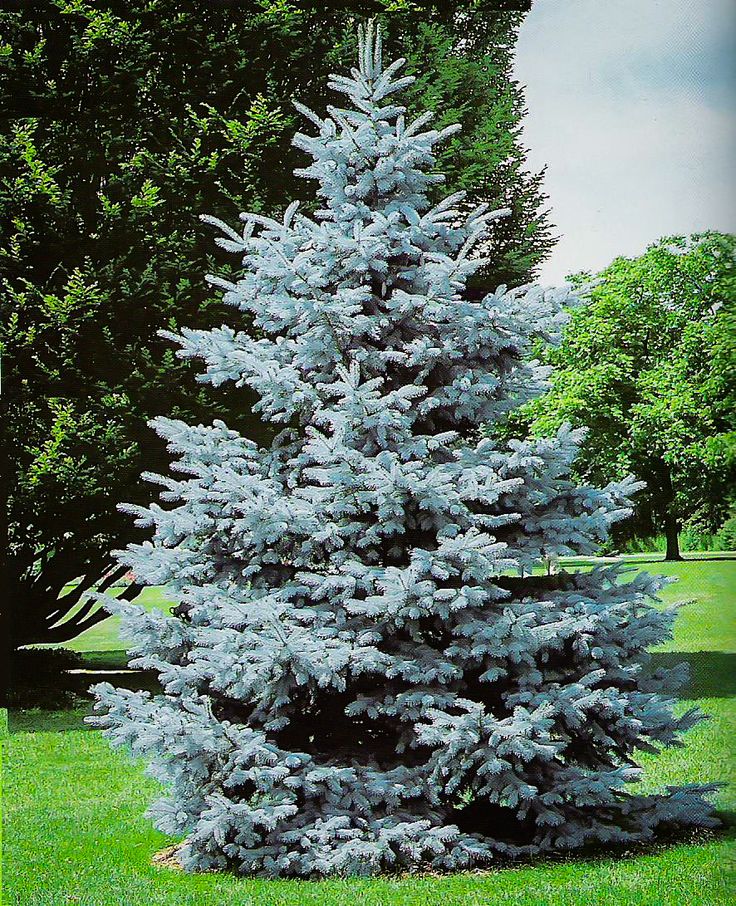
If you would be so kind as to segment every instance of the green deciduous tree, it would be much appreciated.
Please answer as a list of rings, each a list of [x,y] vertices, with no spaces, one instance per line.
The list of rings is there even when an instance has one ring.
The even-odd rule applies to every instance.
[[[733,500],[736,471],[736,387],[733,365],[736,360],[734,237],[714,232],[690,236],[661,239],[638,258],[618,258],[598,275],[587,303],[574,312],[560,346],[546,352],[547,361],[556,366],[551,391],[526,409],[524,417],[536,433],[549,433],[566,420],[589,430],[576,466],[582,476],[602,482],[630,473],[647,482],[647,490],[638,496],[636,518],[623,528],[630,533],[665,532],[668,559],[680,558],[678,533],[684,524],[710,531],[719,526]],[[590,273],[574,278],[577,284],[590,280]]]
[[[444,148],[441,166],[450,174],[447,190],[470,184],[495,207],[512,206],[512,214],[491,238],[498,268],[477,278],[487,284],[524,282],[551,243],[537,177],[526,172],[517,133],[524,103],[510,76],[512,45],[522,15],[519,4],[479,2],[333,4],[328,11],[317,2],[225,2],[206,4],[184,0],[49,0],[0,10],[0,96],[5,116],[0,127],[0,192],[3,388],[3,505],[8,514],[2,548],[4,646],[67,640],[105,615],[84,604],[87,591],[112,569],[109,550],[132,539],[128,522],[114,509],[118,501],[145,499],[138,472],[164,454],[145,420],[161,411],[198,419],[200,397],[156,331],[183,323],[202,327],[220,323],[220,307],[197,275],[219,266],[196,216],[205,211],[232,220],[240,210],[277,209],[287,198],[307,196],[307,186],[289,175],[297,161],[288,141],[296,122],[291,97],[320,106],[327,74],[351,58],[356,16],[377,13],[384,23],[387,47],[408,57],[408,69],[426,72],[409,94],[411,107],[441,109],[439,122],[460,120],[465,130]],[[228,422],[251,435],[260,430],[243,401],[221,392],[206,408],[228,414]]]

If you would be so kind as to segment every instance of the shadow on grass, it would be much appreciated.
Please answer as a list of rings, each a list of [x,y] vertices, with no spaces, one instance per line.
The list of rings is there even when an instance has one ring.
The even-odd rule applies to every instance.
[[[506,869],[550,866],[560,864],[582,864],[613,860],[620,861],[633,860],[663,853],[670,849],[685,845],[700,846],[719,841],[736,841],[736,812],[727,810],[715,810],[714,815],[722,824],[717,828],[689,828],[677,827],[657,833],[652,840],[640,843],[589,844],[577,850],[552,854],[536,859],[512,861],[499,861],[498,865],[489,871],[495,872]]]
[[[675,847],[685,845],[701,846],[716,841],[729,841],[736,840],[736,812],[728,810],[715,810],[714,815],[722,824],[717,828],[685,828],[679,827],[658,832],[652,840],[636,844],[596,844],[590,845],[576,852],[558,856],[551,856],[543,861],[553,863],[561,861],[570,862],[593,862],[612,859],[620,860],[641,858],[641,856],[654,855]]]
[[[715,651],[700,651],[696,652],[657,652],[652,654],[652,666],[657,669],[673,667],[686,661],[689,665],[690,678],[686,686],[678,692],[678,697],[684,699],[711,698],[725,698],[736,696],[736,653]]]
[[[39,707],[10,709],[8,716],[8,729],[11,734],[29,732],[65,732],[93,729],[87,724],[82,719],[92,712],[92,697],[89,692],[90,686],[103,682],[108,682],[115,686],[136,691],[160,692],[161,688],[156,673],[140,671],[121,671],[105,670],[79,673],[64,680],[71,704],[64,709],[52,710]]]
[[[37,732],[65,732],[91,729],[82,718],[91,713],[92,699],[89,688],[98,683],[107,682],[117,687],[138,691],[161,692],[157,674],[153,671],[132,670],[127,667],[127,656],[125,651],[103,651],[84,654],[75,669],[57,672],[54,678],[55,692],[63,695],[63,705],[51,700],[45,701],[42,690],[29,702],[24,701],[9,710],[8,727],[10,733]]]
[[[82,719],[87,715],[92,713],[91,702],[84,707],[59,711],[50,711],[38,709],[20,710],[10,710],[8,717],[8,727],[10,735],[38,732],[64,732],[91,729]]]

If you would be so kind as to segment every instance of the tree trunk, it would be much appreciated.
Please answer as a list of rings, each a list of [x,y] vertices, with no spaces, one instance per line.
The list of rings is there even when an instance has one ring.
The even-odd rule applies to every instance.
[[[659,474],[660,479],[658,483],[661,490],[660,507],[659,509],[664,518],[664,525],[666,542],[665,561],[679,561],[683,560],[680,550],[679,541],[680,526],[676,506],[676,493],[671,466],[661,460],[660,466],[661,470]]]
[[[12,609],[15,604],[16,587],[11,574],[12,570],[9,549],[9,516],[8,507],[10,472],[6,439],[3,435],[0,441],[3,450],[0,456],[0,707],[4,707],[7,703],[12,681],[12,663],[15,644]]]
[[[680,550],[679,541],[679,525],[676,516],[672,513],[668,511],[665,517],[666,550],[665,557],[665,561],[679,561],[683,560]]]
[[[12,684],[12,664],[14,656],[14,643],[10,615],[8,609],[8,603],[4,603],[0,618],[0,707],[7,707]]]

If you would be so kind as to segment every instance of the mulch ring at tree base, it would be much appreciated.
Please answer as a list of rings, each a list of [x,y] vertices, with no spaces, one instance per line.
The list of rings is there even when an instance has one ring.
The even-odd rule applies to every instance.
[[[183,871],[182,867],[176,856],[182,844],[177,844],[165,848],[155,853],[152,858],[152,864],[158,867],[164,868],[172,870]]]

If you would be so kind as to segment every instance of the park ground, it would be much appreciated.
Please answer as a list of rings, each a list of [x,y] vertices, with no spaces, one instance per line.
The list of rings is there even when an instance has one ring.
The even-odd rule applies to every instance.
[[[498,903],[513,906],[630,906],[724,906],[735,903],[736,805],[736,555],[698,554],[682,563],[654,563],[651,554],[632,558],[632,566],[679,578],[662,593],[666,602],[692,601],[679,615],[674,639],[656,653],[661,663],[691,662],[691,681],[682,694],[681,709],[697,704],[711,717],[688,733],[686,747],[643,758],[649,787],[717,780],[726,782],[716,801],[725,828],[719,832],[700,832],[646,849],[600,853],[483,872],[469,872],[446,876],[414,875],[392,878],[301,882],[252,880],[214,874],[189,875],[152,864],[153,855],[173,842],[152,828],[142,813],[156,793],[156,783],[144,776],[143,766],[110,749],[100,734],[82,724],[88,709],[10,712],[3,738],[3,903],[7,906],[267,906],[394,906],[485,906]],[[125,660],[113,618],[91,629],[69,646],[82,653],[91,669],[119,669]],[[162,591],[148,588],[142,600],[148,606],[163,605]],[[580,560],[570,566],[586,568]]]

